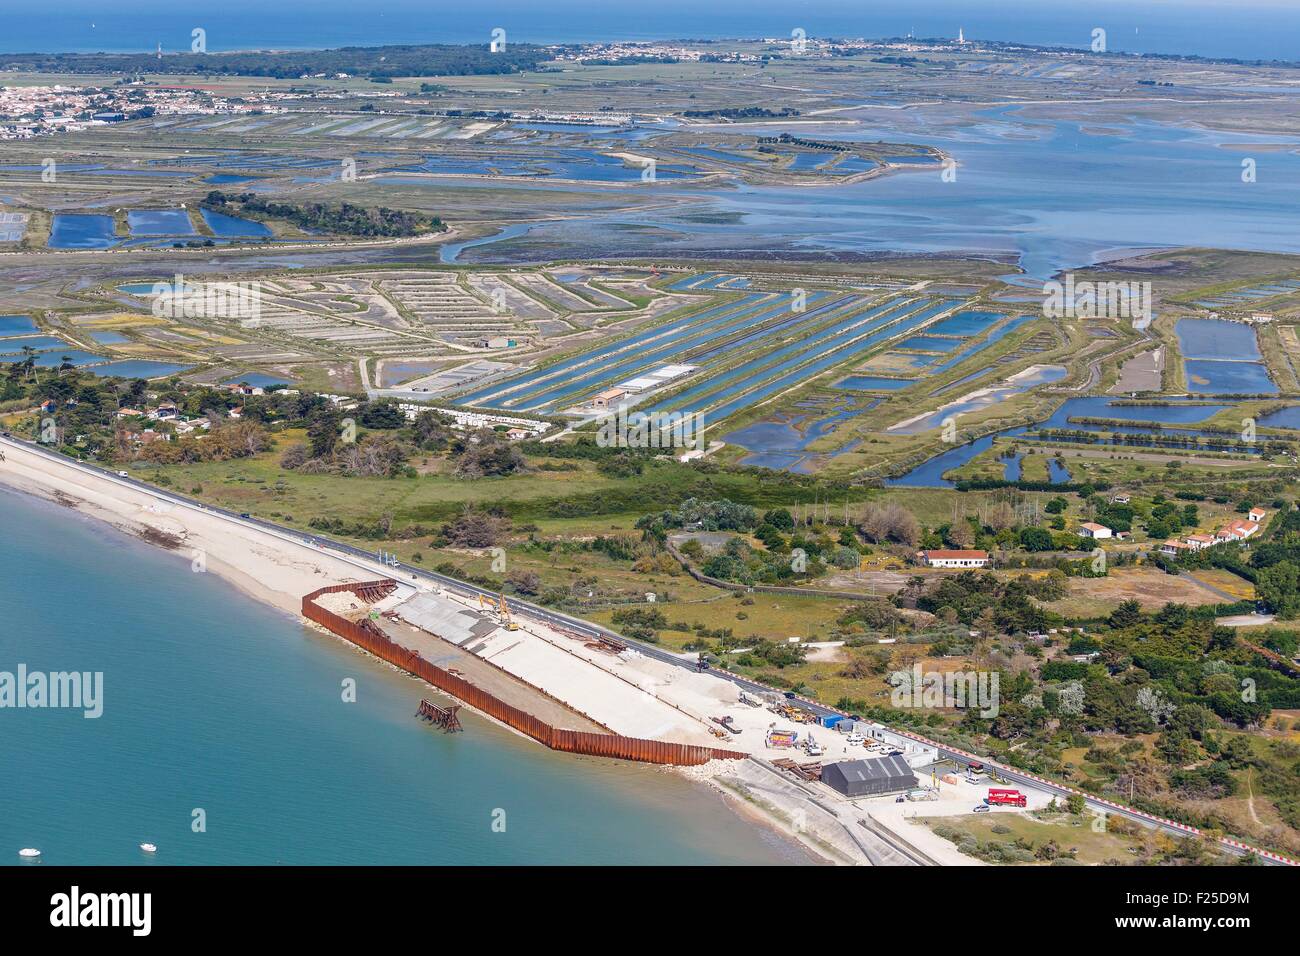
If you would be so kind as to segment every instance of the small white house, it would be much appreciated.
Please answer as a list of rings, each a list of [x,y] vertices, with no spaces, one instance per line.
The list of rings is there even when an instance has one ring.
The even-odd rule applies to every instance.
[[[1113,537],[1112,529],[1100,524],[1093,522],[1085,522],[1080,525],[1079,532],[1080,536],[1096,540],[1109,539]]]

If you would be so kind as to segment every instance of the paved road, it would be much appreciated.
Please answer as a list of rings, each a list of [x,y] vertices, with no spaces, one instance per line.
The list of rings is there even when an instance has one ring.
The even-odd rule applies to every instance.
[[[1218,587],[1195,576],[1196,575],[1188,572],[1187,577],[1196,584],[1220,598],[1227,604],[1235,604],[1243,599],[1238,596],[1234,595]]]
[[[310,534],[199,502],[136,479],[119,476],[116,472],[75,460],[24,440],[0,436],[0,445],[7,443],[39,453],[58,461],[130,486],[181,507],[199,510],[257,527],[278,536],[373,564],[380,560],[377,554],[340,542]],[[654,646],[630,639],[600,625],[512,597],[513,608],[557,628],[588,637],[608,637],[634,647],[647,656],[689,670],[697,669],[695,661]],[[894,731],[938,747],[940,756],[965,767],[979,761],[1010,781],[1065,797],[1075,794],[1075,790],[976,756],[953,750],[905,731]],[[472,597],[480,595],[495,598],[495,592],[438,573],[399,562],[388,561],[391,576],[412,581],[433,581],[452,592]],[[1085,794],[1085,801],[1089,808],[1111,814],[1178,836],[1189,835],[1187,829]],[[714,674],[756,694],[771,694],[774,689],[738,675],[714,670]],[[818,716],[844,716],[842,711],[801,698],[799,704]],[[1253,848],[1219,844],[1226,850],[1242,856],[1252,852]],[[1278,863],[1265,856],[1259,856],[1263,862]]]

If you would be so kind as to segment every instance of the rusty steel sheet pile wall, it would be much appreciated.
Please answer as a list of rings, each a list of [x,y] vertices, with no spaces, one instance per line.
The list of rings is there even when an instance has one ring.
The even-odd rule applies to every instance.
[[[365,600],[363,595],[396,582],[390,580],[327,586],[302,598],[302,613],[305,618],[350,641],[377,657],[406,671],[552,749],[570,753],[673,765],[698,765],[713,759],[743,759],[747,754],[704,746],[628,737],[614,734],[598,734],[557,728],[505,702],[463,679],[427,661],[416,652],[395,643],[367,618],[355,623],[314,603],[316,598],[327,593],[350,592]]]

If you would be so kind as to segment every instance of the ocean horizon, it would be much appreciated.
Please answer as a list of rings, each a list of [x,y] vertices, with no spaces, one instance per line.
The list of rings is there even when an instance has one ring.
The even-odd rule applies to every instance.
[[[1054,2],[1006,2],[992,6],[964,0],[934,0],[923,9],[895,0],[865,6],[855,0],[721,0],[705,5],[679,0],[662,0],[652,6],[559,0],[543,5],[521,0],[486,0],[467,9],[460,5],[394,0],[377,0],[358,18],[355,5],[338,0],[270,6],[245,0],[181,5],[151,0],[110,8],[94,0],[76,0],[56,5],[3,12],[6,30],[0,33],[0,52],[152,52],[160,45],[165,52],[189,51],[192,29],[203,28],[210,52],[256,49],[298,49],[428,43],[487,43],[493,28],[505,29],[508,40],[552,44],[623,40],[787,38],[796,27],[811,37],[956,37],[959,31],[968,39],[1087,49],[1095,28],[1105,29],[1110,51],[1246,59],[1300,59],[1300,6],[1276,0],[1253,0],[1232,4],[1194,0],[1172,3],[1161,0],[1058,0]]]

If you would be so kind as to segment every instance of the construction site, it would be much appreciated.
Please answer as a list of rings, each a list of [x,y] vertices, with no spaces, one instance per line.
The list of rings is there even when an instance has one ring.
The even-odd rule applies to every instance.
[[[720,674],[659,660],[615,639],[584,636],[531,615],[517,616],[504,597],[467,596],[439,587],[413,586],[389,580],[326,587],[303,597],[303,617],[388,663],[433,685],[453,700],[422,698],[415,716],[448,733],[465,729],[457,713],[463,705],[556,751],[677,766],[751,806],[769,825],[788,830],[821,856],[836,863],[918,865],[962,862],[954,849],[912,819],[970,813],[973,805],[1005,812],[1045,806],[1050,794],[1015,790],[1013,798],[987,797],[984,770],[961,772],[942,761],[938,749],[870,721],[816,715],[791,696],[749,692]]]

